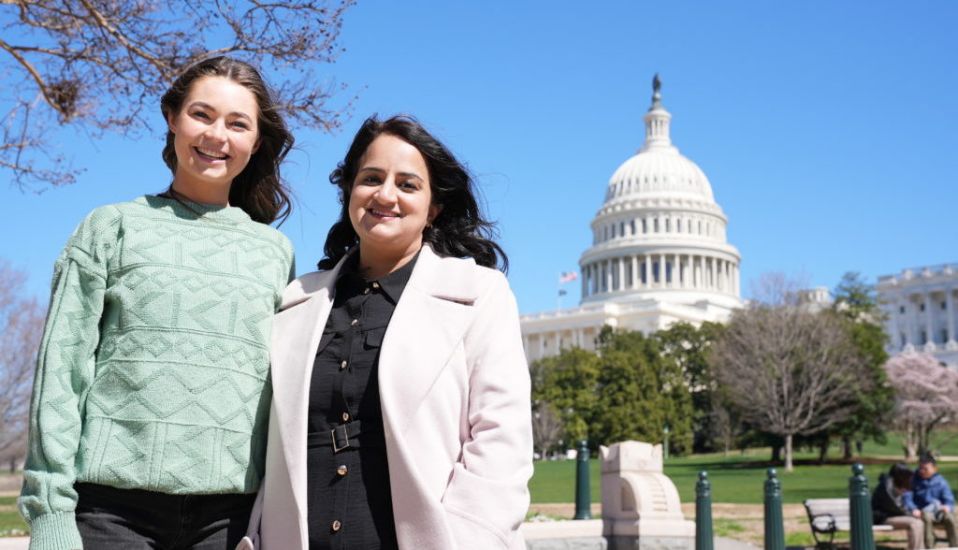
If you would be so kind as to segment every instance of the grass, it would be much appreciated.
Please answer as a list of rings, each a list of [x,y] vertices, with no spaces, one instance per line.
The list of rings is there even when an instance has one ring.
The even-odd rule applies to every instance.
[[[775,466],[782,485],[784,503],[800,503],[808,498],[826,498],[847,496],[850,465],[841,463],[828,463],[822,466],[815,463],[811,454],[797,454],[794,472],[784,472],[780,466],[769,464],[767,451],[742,454],[736,453],[727,457],[720,455],[700,455],[670,459],[665,466],[665,472],[675,484],[682,502],[694,502],[695,486],[699,471],[707,471],[712,487],[713,503],[761,504],[763,500],[763,488],[769,466]],[[529,485],[533,503],[558,502],[573,502],[575,493],[575,461],[538,461],[535,466],[535,473]],[[865,470],[870,486],[874,487],[880,473],[887,471],[892,460],[881,460],[865,458]],[[596,458],[590,461],[590,491],[592,502],[601,502],[600,463]],[[942,462],[939,470],[954,487],[958,487],[958,463]]]
[[[16,508],[16,497],[0,497],[0,537],[17,536],[22,536],[28,534],[28,529],[25,523],[20,516]]]
[[[716,518],[713,522],[714,535],[722,537],[729,537],[734,538],[735,536],[745,532],[746,530],[745,526],[738,522],[733,520],[722,518]]]

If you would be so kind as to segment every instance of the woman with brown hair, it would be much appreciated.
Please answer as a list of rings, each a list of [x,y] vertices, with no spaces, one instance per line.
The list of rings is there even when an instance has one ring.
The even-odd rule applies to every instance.
[[[223,550],[235,546],[242,536],[263,472],[269,393],[268,345],[272,318],[294,267],[291,243],[269,224],[289,213],[289,201],[278,169],[293,141],[259,73],[248,64],[223,56],[197,63],[186,70],[163,96],[161,106],[168,129],[163,158],[174,176],[167,192],[97,208],[79,225],[55,264],[52,296],[36,373],[31,410],[30,442],[19,506],[31,529],[31,550],[130,550],[163,549]]]

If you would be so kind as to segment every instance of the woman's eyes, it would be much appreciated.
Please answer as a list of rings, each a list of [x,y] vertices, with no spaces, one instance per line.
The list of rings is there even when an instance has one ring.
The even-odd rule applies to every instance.
[[[398,189],[408,192],[418,191],[420,189],[420,185],[411,180],[401,181],[395,184]],[[375,175],[369,175],[361,179],[361,183],[365,185],[380,185],[383,183],[383,179],[379,176]]]
[[[232,128],[238,129],[246,131],[250,130],[250,124],[243,120],[236,120],[229,123]],[[207,122],[212,121],[212,117],[204,111],[196,111],[192,113],[192,116],[196,118]]]

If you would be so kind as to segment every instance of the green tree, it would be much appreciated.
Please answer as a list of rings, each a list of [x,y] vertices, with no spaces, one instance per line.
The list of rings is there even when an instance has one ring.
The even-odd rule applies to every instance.
[[[594,353],[577,348],[564,350],[557,356],[540,359],[531,365],[533,408],[541,408],[547,404],[551,406],[562,423],[563,440],[568,444],[575,441],[588,438],[589,425],[595,412],[598,399],[598,382],[600,374],[600,364],[598,356]]]
[[[730,430],[734,432],[734,427],[727,424],[732,419],[721,416],[725,411],[715,399],[715,383],[710,371],[708,357],[710,347],[720,335],[724,327],[718,323],[706,322],[697,327],[685,322],[672,324],[668,329],[656,332],[653,336],[663,356],[675,362],[679,369],[685,385],[691,397],[692,414],[693,448],[696,452],[714,451],[718,447],[727,447],[730,443],[728,437]]]
[[[598,351],[600,356],[599,401],[592,425],[592,438],[599,443],[608,444],[625,440],[634,439],[656,443],[662,441],[664,428],[668,425],[670,432],[670,451],[676,454],[688,453],[692,447],[692,400],[685,381],[682,368],[676,360],[663,354],[656,339],[647,337],[638,332],[606,330],[600,334]]]
[[[842,321],[868,375],[874,382],[872,391],[859,393],[856,397],[857,402],[850,417],[828,433],[841,439],[844,459],[851,459],[853,452],[852,442],[873,439],[883,443],[885,437],[885,428],[894,405],[894,391],[888,381],[884,366],[888,358],[885,348],[887,337],[881,325],[882,319],[874,287],[865,281],[858,272],[846,272],[835,289],[833,311]],[[826,435],[823,439],[826,446],[831,438]]]

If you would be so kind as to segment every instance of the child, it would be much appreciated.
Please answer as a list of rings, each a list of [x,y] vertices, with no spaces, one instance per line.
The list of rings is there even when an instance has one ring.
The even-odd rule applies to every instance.
[[[946,530],[950,547],[958,547],[958,533],[955,522],[955,501],[953,493],[944,477],[939,474],[935,458],[930,454],[923,454],[919,460],[919,467],[912,480],[912,492],[905,497],[905,509],[914,517],[921,518],[924,523],[925,539],[926,547],[931,548],[935,545],[934,524],[942,524]]]

